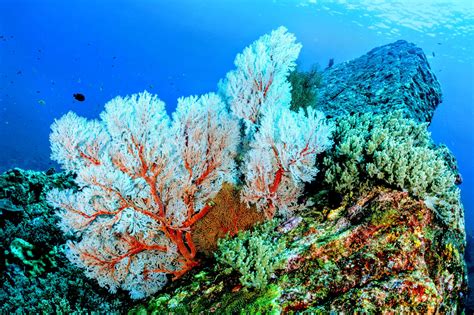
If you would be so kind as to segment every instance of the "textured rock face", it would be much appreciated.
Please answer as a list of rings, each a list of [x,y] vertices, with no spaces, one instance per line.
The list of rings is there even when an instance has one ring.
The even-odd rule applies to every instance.
[[[356,59],[336,65],[326,70],[323,74],[323,81],[322,86],[318,91],[318,108],[329,115],[338,116],[355,112],[367,112],[384,113],[400,109],[409,117],[421,122],[430,122],[434,112],[441,100],[441,88],[422,50],[413,44],[401,40],[394,43],[379,47]]]
[[[213,309],[219,313],[293,313],[304,311],[311,313],[378,313],[383,312],[398,313],[447,314],[460,313],[466,287],[465,270],[463,258],[464,238],[436,218],[432,211],[421,201],[411,198],[407,193],[381,187],[374,187],[371,191],[360,197],[343,203],[338,208],[322,206],[316,213],[309,211],[303,213],[298,225],[286,230],[287,222],[277,229],[288,242],[288,250],[292,253],[285,270],[277,273],[276,280],[269,286],[259,291],[243,288],[235,277],[225,275],[211,268],[205,268],[197,274],[191,275],[183,282],[173,284],[173,288],[151,300],[147,307],[148,311],[198,314]]]
[[[47,205],[45,198],[46,193],[53,188],[59,188],[63,189],[76,187],[72,174],[62,173],[55,173],[51,170],[44,172],[29,171],[15,168],[0,175],[0,254],[0,314],[73,313],[71,312],[90,313],[92,309],[111,314],[119,312],[120,307],[126,308],[127,294],[119,296],[111,296],[108,292],[89,280],[75,267],[69,263],[64,254],[64,243],[73,236],[65,236],[57,226],[58,219],[54,214],[55,210]]]

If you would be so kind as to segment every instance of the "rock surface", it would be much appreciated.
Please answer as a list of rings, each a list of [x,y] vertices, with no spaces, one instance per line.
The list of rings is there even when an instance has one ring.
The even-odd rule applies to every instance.
[[[440,85],[429,65],[427,59],[422,50],[414,45],[402,40],[376,48],[356,59],[339,64],[327,69],[323,73],[322,87],[318,91],[318,108],[327,114],[333,116],[338,116],[355,112],[366,112],[385,113],[399,109],[404,111],[407,116],[421,122],[430,122],[434,112],[441,100],[441,90]]]
[[[288,240],[291,257],[285,270],[277,273],[275,281],[265,289],[260,291],[251,290],[241,286],[236,275],[224,276],[219,268],[204,268],[189,275],[181,281],[175,283],[163,293],[150,300],[147,305],[135,308],[132,313],[146,311],[161,313],[190,313],[195,314],[213,312],[228,314],[243,312],[248,314],[277,312],[290,313],[301,311],[326,314],[332,311],[339,313],[369,312],[420,313],[425,314],[446,313],[455,314],[461,312],[466,287],[463,238],[436,219],[423,202],[413,199],[407,193],[376,186],[371,192],[350,202],[343,202],[338,208],[325,207],[320,211],[303,213],[301,223],[289,231],[282,232],[281,236]]]

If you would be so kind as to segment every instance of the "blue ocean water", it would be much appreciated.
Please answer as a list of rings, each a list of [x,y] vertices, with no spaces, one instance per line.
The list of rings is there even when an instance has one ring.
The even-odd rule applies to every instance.
[[[70,110],[87,117],[96,118],[107,101],[117,95],[124,95],[146,90],[159,95],[166,103],[169,113],[175,109],[177,97],[216,91],[218,81],[232,68],[235,55],[261,35],[281,25],[286,26],[303,45],[299,60],[300,68],[306,69],[316,62],[324,67],[332,57],[336,63],[355,58],[378,46],[402,39],[412,42],[423,48],[442,86],[444,100],[435,113],[430,129],[436,142],[446,144],[456,155],[464,182],[461,186],[468,230],[474,230],[474,106],[474,2],[470,0],[448,1],[401,0],[319,1],[315,0],[287,1],[214,0],[210,1],[95,0],[0,0],[0,172],[13,167],[43,170],[55,165],[49,160],[49,129],[52,122]],[[73,98],[75,92],[86,96],[82,103]]]

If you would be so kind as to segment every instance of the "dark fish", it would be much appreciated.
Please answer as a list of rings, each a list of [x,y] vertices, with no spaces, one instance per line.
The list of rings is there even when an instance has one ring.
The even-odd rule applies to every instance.
[[[73,97],[78,101],[83,102],[85,100],[85,96],[83,94],[79,93],[75,93],[74,95],[73,93]]]
[[[334,58],[330,58],[328,64],[327,68],[331,68],[334,64]]]
[[[435,52],[432,52],[432,56],[435,57]]]

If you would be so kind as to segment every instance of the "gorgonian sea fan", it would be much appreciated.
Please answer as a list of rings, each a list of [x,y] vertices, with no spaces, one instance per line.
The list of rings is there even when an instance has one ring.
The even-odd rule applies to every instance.
[[[145,92],[125,98],[118,97],[109,102],[101,115],[102,121],[89,121],[72,113],[67,114],[53,124],[51,133],[52,155],[65,169],[76,172],[79,190],[52,190],[48,195],[48,201],[60,209],[61,226],[64,231],[80,234],[82,240],[69,243],[68,258],[86,271],[87,276],[98,279],[100,285],[106,286],[113,292],[119,287],[130,291],[133,298],[138,298],[154,293],[166,283],[168,273],[177,278],[194,266],[196,251],[190,235],[190,226],[211,208],[207,203],[220,189],[223,182],[232,180],[234,172],[234,157],[239,139],[238,126],[227,111],[221,99],[215,94],[180,99],[172,122],[167,115],[163,103],[155,96]]]
[[[303,191],[304,183],[313,180],[317,173],[316,156],[331,145],[330,136],[333,127],[324,119],[323,114],[311,108],[297,113],[290,111],[290,87],[287,76],[294,67],[301,45],[295,42],[295,36],[282,27],[263,36],[237,56],[235,63],[237,67],[220,84],[220,96],[212,93],[199,97],[193,96],[179,99],[177,108],[171,119],[166,113],[164,103],[155,96],[145,92],[124,98],[118,97],[107,103],[100,120],[88,120],[70,112],[53,124],[50,138],[53,158],[65,169],[77,173],[78,190],[51,190],[48,195],[48,202],[59,209],[60,225],[64,232],[79,234],[79,241],[69,243],[67,254],[70,260],[85,270],[86,274],[114,292],[119,288],[129,290],[133,298],[141,298],[156,292],[166,284],[169,275],[176,279],[198,264],[196,257],[196,249],[191,234],[193,224],[204,217],[212,207],[212,200],[220,190],[224,182],[233,183],[241,187],[242,200],[253,204],[269,218],[277,215],[286,216],[301,206],[297,202]],[[238,170],[234,161],[238,148],[242,148],[243,162]],[[241,123],[246,125],[245,139],[240,138]]]

